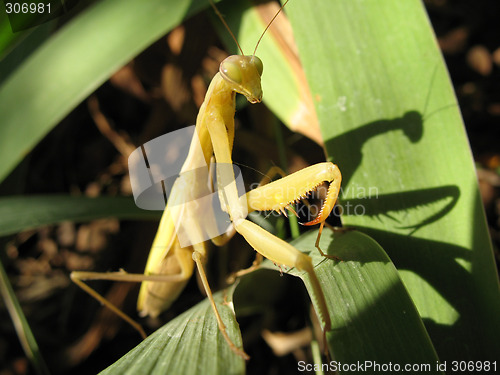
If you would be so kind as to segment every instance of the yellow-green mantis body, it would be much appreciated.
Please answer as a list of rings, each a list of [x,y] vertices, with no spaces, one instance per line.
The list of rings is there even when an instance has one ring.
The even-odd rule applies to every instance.
[[[194,139],[201,145],[201,151],[192,145],[181,172],[193,170],[201,160],[208,166],[214,157],[217,176],[217,189],[223,209],[230,217],[234,231],[242,235],[257,252],[275,263],[307,272],[316,298],[317,312],[326,332],[330,329],[330,319],[324,296],[310,257],[247,219],[246,214],[253,211],[275,210],[281,212],[325,181],[331,184],[318,217],[304,225],[323,224],[333,208],[340,190],[341,174],[337,166],[329,162],[317,164],[257,188],[240,197],[237,191],[233,169],[223,167],[232,165],[232,150],[234,137],[235,93],[243,94],[250,103],[259,103],[262,99],[261,79],[263,64],[254,52],[252,56],[236,55],[228,57],[221,63],[219,71],[212,80],[198,114]],[[204,261],[207,255],[206,242],[181,247],[176,231],[176,221],[189,220],[190,233],[194,236],[202,230],[202,223],[186,213],[186,189],[191,196],[199,196],[198,191],[204,184],[196,173],[188,173],[175,182],[153,243],[144,274],[138,275],[121,272],[111,273],[73,272],[71,277],[77,284],[116,312],[143,333],[142,328],[130,318],[113,306],[80,280],[99,279],[142,282],[137,308],[141,315],[159,316],[176,299],[191,276],[196,265],[205,290],[217,319],[220,331],[233,351],[244,358],[248,358],[245,352],[234,344],[227,334],[225,326],[217,310],[204,269]],[[232,233],[228,233],[211,239],[217,245],[224,243]]]

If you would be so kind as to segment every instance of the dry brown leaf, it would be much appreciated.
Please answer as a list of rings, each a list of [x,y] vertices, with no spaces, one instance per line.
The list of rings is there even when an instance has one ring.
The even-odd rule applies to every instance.
[[[481,45],[476,45],[470,49],[467,53],[467,61],[469,66],[474,70],[480,74],[486,76],[490,74],[492,70],[493,66],[492,56],[491,55],[487,48]]]
[[[299,91],[301,96],[300,100],[300,104],[296,111],[291,117],[289,126],[291,130],[303,134],[320,145],[324,145],[315,108],[310,89],[303,69],[299,58],[298,51],[293,35],[293,30],[287,17],[277,17],[269,29],[269,33],[273,36],[282,52],[286,57],[297,80],[300,86]],[[268,24],[276,14],[279,8],[278,3],[270,2],[256,6],[257,11],[265,24]]]
[[[269,330],[265,330],[261,333],[263,338],[277,356],[283,356],[288,354],[302,347],[309,345],[312,339],[312,333],[310,327],[306,327],[298,331],[289,333],[277,332],[270,332]]]

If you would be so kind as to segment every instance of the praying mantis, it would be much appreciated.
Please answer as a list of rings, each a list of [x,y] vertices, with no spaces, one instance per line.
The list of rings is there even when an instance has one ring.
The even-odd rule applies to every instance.
[[[191,198],[204,195],[206,175],[198,173],[197,166],[201,164],[210,165],[213,158],[216,177],[215,185],[222,209],[228,215],[231,225],[225,233],[211,237],[212,242],[220,247],[237,231],[259,254],[279,265],[296,268],[307,273],[317,300],[317,313],[327,332],[331,325],[328,309],[320,283],[315,273],[311,258],[246,218],[248,212],[273,210],[282,213],[295,202],[302,199],[326,181],[330,185],[318,216],[303,225],[321,224],[316,246],[323,256],[332,257],[323,253],[319,247],[319,240],[325,221],[333,209],[340,191],[341,173],[338,167],[330,162],[319,163],[271,182],[263,183],[258,187],[241,196],[236,185],[232,164],[232,151],[235,134],[234,122],[236,93],[243,94],[250,103],[260,103],[262,99],[261,78],[263,71],[263,63],[255,54],[260,41],[271,24],[286,4],[287,0],[273,18],[262,34],[252,55],[245,55],[238,45],[242,54],[230,56],[221,62],[219,70],[211,82],[197,117],[195,131],[188,155],[182,167],[181,173],[173,185],[150,252],[144,274],[130,274],[123,271],[106,273],[76,271],[71,273],[71,280],[116,313],[134,327],[145,337],[144,332],[140,325],[83,282],[92,279],[142,282],[137,304],[140,315],[156,317],[176,300],[193,273],[195,265],[216,318],[220,332],[233,352],[244,359],[249,358],[242,348],[236,346],[226,332],[226,327],[219,314],[204,268],[207,255],[207,244],[196,239],[204,224],[199,219],[200,212],[190,212],[188,202]],[[179,222],[189,222],[189,230],[182,234],[189,239],[189,246],[182,245],[176,227]],[[213,3],[210,3],[237,43],[236,39]],[[258,267],[258,260],[253,266],[237,274],[242,274]]]

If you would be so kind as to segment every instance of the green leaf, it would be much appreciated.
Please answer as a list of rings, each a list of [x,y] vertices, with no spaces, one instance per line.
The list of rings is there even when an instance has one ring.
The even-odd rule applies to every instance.
[[[356,231],[335,234],[329,230],[324,230],[320,242],[320,247],[325,253],[339,257],[342,261],[338,262],[323,257],[314,247],[318,231],[310,231],[290,243],[298,249],[312,256],[315,271],[325,295],[333,328],[326,334],[331,355],[337,362],[351,364],[361,361],[368,360],[381,364],[431,364],[433,371],[438,358],[418,313],[393,264],[380,246],[368,236]],[[306,284],[313,303],[317,300],[306,273],[302,273],[292,269],[289,273],[300,276]]]
[[[355,231],[346,233],[334,234],[330,231],[324,231],[320,245],[324,251],[342,258],[340,263],[322,257],[314,248],[317,231],[311,231],[291,243],[300,250],[311,253],[316,272],[326,298],[332,322],[332,329],[327,334],[329,348],[336,361],[342,363],[355,363],[362,358],[381,364],[430,364],[434,366],[438,359],[427,333],[412,301],[403,285],[395,268],[380,246],[366,235]],[[232,352],[218,331],[217,322],[208,302],[204,300],[160,329],[102,373],[139,373],[144,374],[173,373],[196,374],[202,367],[205,373],[230,374],[244,372],[242,360]],[[263,277],[262,270],[243,277],[236,287],[236,301],[241,300],[241,306],[236,306],[238,311],[243,311],[257,301],[250,296],[257,294],[267,295],[254,289],[258,279]],[[218,308],[231,336],[238,338],[237,345],[241,342],[237,323],[231,309],[225,304],[218,304]],[[232,289],[217,293],[219,302],[232,300]],[[292,269],[288,273],[302,278],[309,287],[308,276]],[[262,266],[278,271],[277,267],[267,260]],[[262,297],[262,312],[272,302]],[[278,293],[282,280],[278,280],[275,287]],[[316,297],[310,288],[311,298],[315,302]],[[431,373],[438,373],[433,366]],[[229,365],[221,367],[221,362]]]
[[[205,1],[199,0],[103,0],[91,6],[55,34],[41,46],[15,71],[0,85],[0,112],[2,116],[2,125],[0,131],[0,181],[4,179],[29,151],[61,120],[114,72],[152,43],[182,21],[186,17],[209,4]]]
[[[311,88],[329,157],[338,164],[343,174],[342,221],[367,233],[380,243],[394,262],[419,311],[441,360],[465,360],[494,359],[500,351],[500,302],[497,276],[472,158],[459,110],[445,66],[422,3],[416,0],[394,1],[329,0],[313,2],[291,1],[287,6],[303,65]]]
[[[162,212],[152,211],[146,211],[138,208],[132,198],[122,197],[99,197],[95,198],[60,195],[52,196],[17,196],[0,198],[0,236],[4,236],[45,225],[50,225],[65,221],[83,222],[106,217],[115,217],[120,219],[139,220],[159,219]]]
[[[17,298],[13,290],[3,265],[0,260],[0,295],[5,304],[14,325],[15,330],[22,347],[26,355],[33,367],[36,373],[40,375],[46,375],[50,374],[46,364],[41,354],[37,343]]]
[[[105,370],[101,374],[220,374],[242,374],[245,370],[245,361],[231,350],[219,330],[215,316],[208,299],[201,302],[168,323],[149,337],[123,357]],[[225,325],[229,336],[237,346],[241,347],[241,333],[235,319],[231,301],[234,287],[214,294],[218,310]]]

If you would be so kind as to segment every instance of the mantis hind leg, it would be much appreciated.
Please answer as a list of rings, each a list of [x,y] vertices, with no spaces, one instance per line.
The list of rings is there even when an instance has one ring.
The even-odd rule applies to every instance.
[[[235,228],[257,252],[277,264],[297,268],[298,270],[307,272],[313,292],[310,296],[316,301],[317,314],[319,318],[324,324],[324,331],[329,331],[331,326],[331,322],[325,298],[318,279],[315,273],[311,258],[301,252],[285,241],[266,231],[258,225],[247,220],[241,220]]]
[[[156,275],[130,274],[122,270],[119,272],[110,272],[106,273],[74,271],[69,275],[72,281],[83,290],[117,315],[138,331],[142,338],[146,338],[147,336],[141,325],[95,290],[85,283],[83,280],[105,280],[129,282],[158,281],[169,282],[181,281],[185,277],[182,275]]]
[[[300,271],[304,271],[308,274],[309,284],[312,289],[311,298],[315,303],[316,313],[320,321],[324,324],[323,331],[323,341],[325,344],[325,353],[328,357],[328,348],[326,344],[326,332],[331,330],[331,321],[325,297],[318,279],[315,273],[311,258],[304,254],[288,243],[282,240],[255,224],[247,220],[241,220],[236,229],[256,251],[277,264],[282,264],[291,267],[295,267]]]

